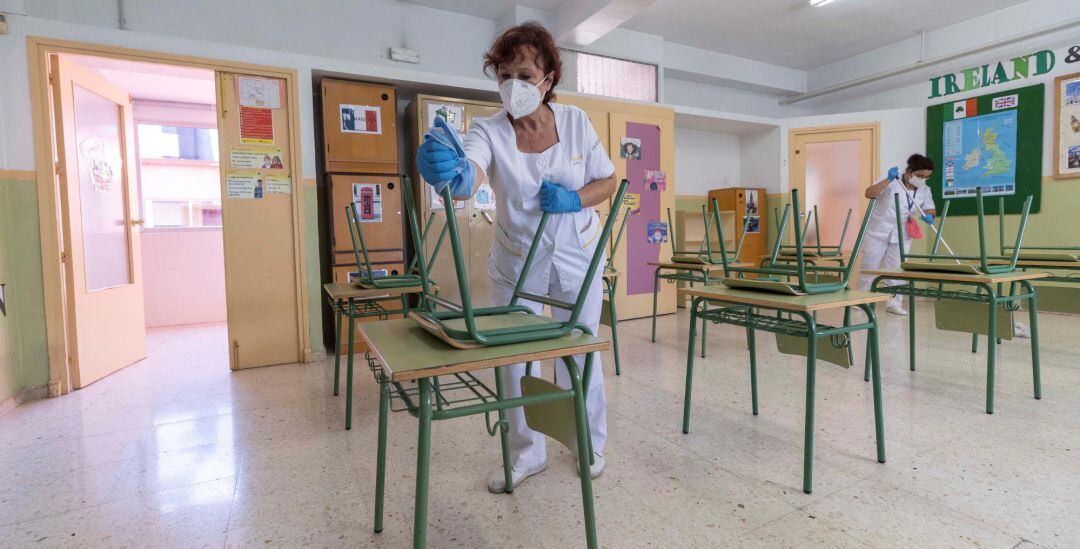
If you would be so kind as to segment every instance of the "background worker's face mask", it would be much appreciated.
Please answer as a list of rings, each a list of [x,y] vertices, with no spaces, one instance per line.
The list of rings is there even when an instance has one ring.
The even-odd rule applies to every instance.
[[[544,94],[540,91],[540,87],[547,78],[547,76],[537,84],[533,84],[525,80],[515,79],[508,79],[499,84],[499,91],[502,102],[508,113],[515,119],[527,116],[535,112],[540,105]]]
[[[909,183],[918,188],[924,187],[926,183],[926,179],[917,176],[913,176],[909,178]]]

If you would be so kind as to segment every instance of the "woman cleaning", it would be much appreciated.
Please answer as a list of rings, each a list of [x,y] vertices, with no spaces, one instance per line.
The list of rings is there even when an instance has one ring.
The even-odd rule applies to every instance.
[[[569,302],[576,301],[580,292],[588,292],[579,321],[597,332],[602,302],[601,278],[596,276],[589,287],[582,288],[588,264],[594,251],[601,224],[592,207],[606,201],[615,191],[614,167],[585,113],[578,108],[551,102],[561,75],[561,59],[552,35],[540,25],[532,22],[506,29],[493,43],[483,60],[484,72],[496,76],[504,109],[487,119],[474,119],[464,141],[464,155],[436,140],[428,140],[418,148],[416,163],[423,178],[439,190],[448,183],[455,199],[469,199],[484,182],[491,185],[499,212],[487,269],[494,281],[493,302],[508,304],[543,211],[552,213],[525,285],[526,291]],[[547,468],[546,436],[528,428],[522,407],[508,410],[510,453],[513,487]],[[600,476],[604,468],[603,450],[607,436],[604,384],[599,356],[595,356],[586,402],[593,452],[592,477]],[[520,364],[500,369],[509,398],[520,396],[520,381],[526,366]],[[501,466],[488,477],[487,488],[496,494],[508,490]],[[564,366],[556,363],[558,383],[568,387],[571,380]],[[554,308],[553,315],[560,320],[568,319],[570,312]],[[542,314],[541,303],[519,301]],[[584,355],[574,358],[582,365]],[[538,365],[532,374],[540,375]]]
[[[912,238],[920,236],[909,234],[918,229],[917,218],[933,225],[936,210],[931,191],[925,184],[934,171],[934,162],[921,154],[913,154],[908,159],[905,171],[901,174],[898,167],[891,168],[886,178],[871,186],[864,192],[867,198],[878,200],[867,226],[863,244],[861,271],[875,270],[900,271],[900,246],[902,241],[905,253],[909,251]],[[902,304],[903,296],[896,295],[887,303],[886,312],[898,315],[908,315]],[[893,194],[900,195],[900,218],[905,221],[904,235],[898,234],[896,205]],[[874,276],[861,275],[857,289],[865,291],[869,290]]]

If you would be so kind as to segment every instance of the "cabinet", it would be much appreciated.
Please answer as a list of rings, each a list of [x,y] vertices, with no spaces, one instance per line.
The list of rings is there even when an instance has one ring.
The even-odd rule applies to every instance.
[[[727,234],[728,224],[724,225],[726,240],[733,240],[736,245],[743,236],[744,227],[747,227],[740,260],[757,263],[766,255],[766,231],[769,213],[766,207],[766,190],[762,188],[737,187],[711,190],[708,194],[708,207],[711,212],[713,198],[717,199],[720,211],[732,211],[736,213],[734,221],[735,230],[732,235]],[[749,225],[746,224],[749,217]]]
[[[326,172],[370,173],[398,174],[398,147],[396,93],[394,88],[390,86],[324,78],[321,82],[324,168]]]

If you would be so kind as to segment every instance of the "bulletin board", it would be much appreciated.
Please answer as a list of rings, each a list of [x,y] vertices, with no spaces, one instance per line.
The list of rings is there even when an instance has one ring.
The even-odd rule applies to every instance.
[[[1020,214],[1027,195],[1032,196],[1031,214],[1040,211],[1043,151],[1044,98],[1044,84],[1007,90],[964,100],[934,105],[927,108],[927,156],[935,162],[937,168],[928,182],[939,210],[944,207],[944,200],[951,200],[950,215],[976,215],[976,202],[969,196],[956,196],[960,173],[994,174],[986,179],[993,188],[984,187],[984,195],[993,195],[996,189],[1005,199],[1005,214]],[[987,142],[976,138],[973,145],[968,128],[977,128],[980,121],[1004,126],[994,126],[1003,134],[1000,137],[996,135]],[[985,200],[985,211],[988,214],[998,214],[998,200]],[[1015,125],[1015,134],[1003,132],[999,128]],[[985,143],[990,146],[984,150],[979,143]],[[958,130],[963,126],[963,141]],[[1016,188],[1009,188],[1007,184],[1014,183]]]

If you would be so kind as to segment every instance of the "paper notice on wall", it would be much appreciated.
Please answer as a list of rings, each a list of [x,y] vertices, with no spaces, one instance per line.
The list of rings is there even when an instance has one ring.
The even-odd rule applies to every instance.
[[[437,116],[444,119],[450,127],[459,132],[462,132],[464,127],[464,105],[443,103],[428,103],[427,108],[427,127],[433,127]]]
[[[272,110],[266,108],[246,107],[241,105],[239,118],[241,141],[245,143],[263,143],[268,144],[273,143],[274,139],[273,122]]]
[[[257,199],[262,198],[264,182],[262,176],[255,174],[247,174],[227,173],[227,197],[231,199]]]
[[[377,106],[368,106],[360,105],[340,104],[339,109],[341,121],[341,132],[345,133],[368,134],[382,134],[381,115],[381,108]]]
[[[281,95],[282,81],[275,79],[247,76],[236,77],[239,102],[240,106],[274,109],[281,108]]]
[[[264,178],[266,189],[268,195],[289,195],[292,191],[291,177],[287,175],[266,175]]]
[[[651,191],[661,192],[666,190],[666,173],[660,170],[644,170],[645,182],[645,188]]]
[[[237,147],[230,149],[229,153],[230,163],[230,167],[234,169],[284,169],[282,149],[278,148]]]
[[[667,223],[661,222],[649,222],[647,225],[647,242],[651,244],[660,244],[668,241],[668,227]]]
[[[632,193],[624,193],[623,204],[620,209],[630,208],[632,214],[637,214],[640,210],[641,199],[640,194]]]
[[[430,185],[425,185],[429,189],[429,193],[431,208],[433,210],[441,211],[445,209],[444,202],[440,194],[436,191],[434,186]],[[463,200],[454,200],[454,209],[463,209],[467,202]]]
[[[353,203],[356,204],[356,210],[360,222],[366,222],[375,223],[382,222],[383,218],[381,188],[381,184],[373,184],[357,183],[353,185]]]
[[[474,208],[481,211],[492,211],[496,209],[495,196],[492,188],[488,183],[483,183],[478,188],[473,200]]]

